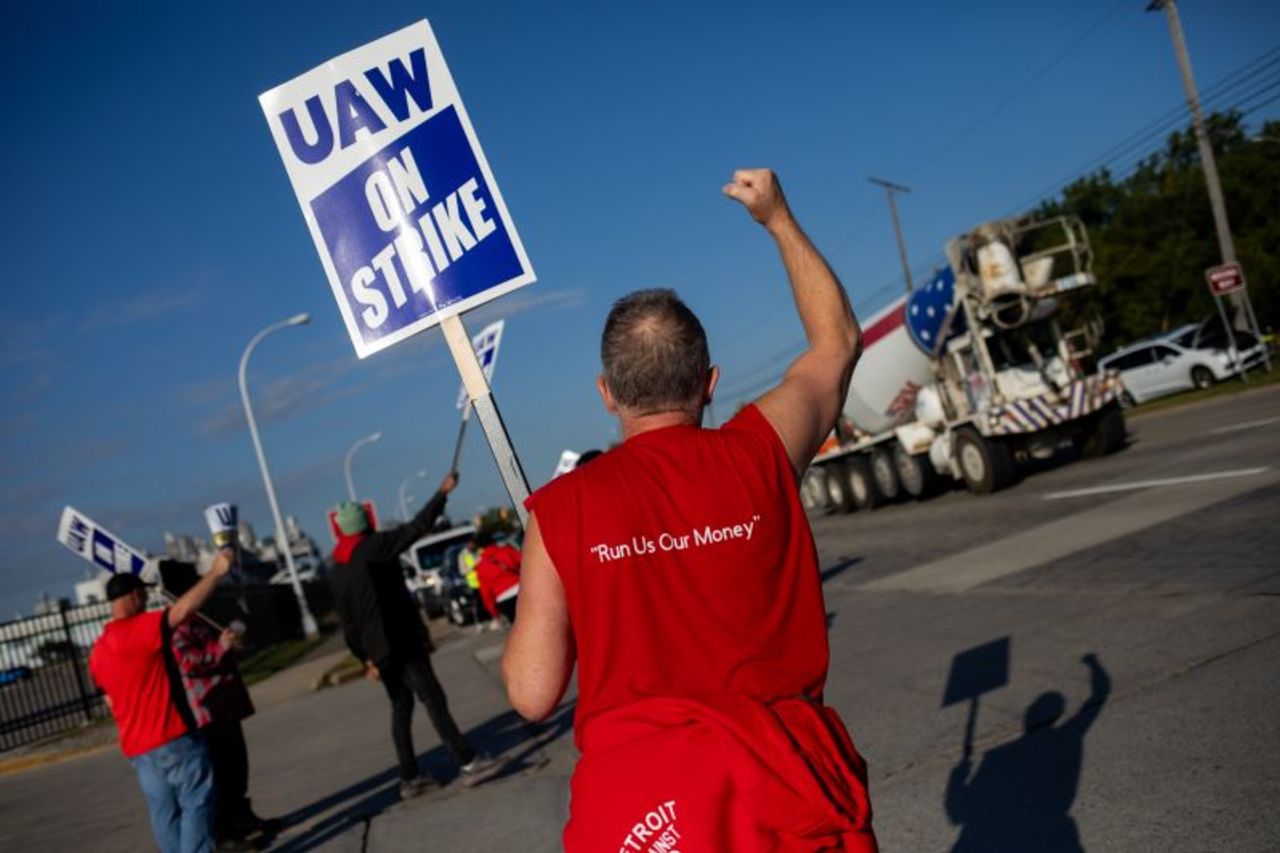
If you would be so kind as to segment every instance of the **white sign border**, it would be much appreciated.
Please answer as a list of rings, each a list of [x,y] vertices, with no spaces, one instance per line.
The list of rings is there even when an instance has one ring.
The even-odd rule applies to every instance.
[[[332,79],[331,66],[344,60],[354,60],[356,54],[372,49],[374,45],[401,37],[413,36],[438,57],[447,77],[448,88],[456,99],[400,124],[396,136],[378,144],[377,151],[393,143],[449,106],[454,107],[523,271],[520,275],[491,287],[478,294],[439,310],[371,343],[364,341],[310,204],[314,199],[303,198],[286,159],[286,170],[310,232],[357,357],[363,359],[437,325],[447,317],[456,316],[536,281],[536,275],[474,129],[462,98],[428,20],[422,20],[340,55],[295,78],[260,95],[259,101],[282,159],[289,143],[267,105],[282,88],[300,84],[303,79],[314,77]]]

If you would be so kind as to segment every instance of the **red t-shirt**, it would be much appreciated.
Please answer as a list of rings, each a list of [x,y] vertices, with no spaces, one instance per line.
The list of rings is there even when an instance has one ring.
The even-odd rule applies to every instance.
[[[108,622],[102,635],[94,645],[90,658],[90,671],[94,681],[107,693],[119,731],[121,749],[127,757],[135,757],[188,733],[188,728],[174,702],[173,687],[165,662],[165,651],[169,637],[166,609]]]
[[[527,501],[565,589],[578,655],[578,699],[575,723],[577,742],[593,716],[614,707],[650,697],[710,698],[729,694],[767,701],[791,695],[820,700],[828,666],[826,623],[816,550],[785,449],[775,430],[755,406],[748,406],[718,430],[679,426],[641,433],[586,465],[548,483]]]

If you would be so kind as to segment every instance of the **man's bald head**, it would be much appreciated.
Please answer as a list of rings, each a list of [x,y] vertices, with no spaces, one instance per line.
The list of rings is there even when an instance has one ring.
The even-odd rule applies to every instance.
[[[617,404],[637,415],[679,410],[701,405],[710,373],[710,361],[705,332],[699,320],[671,289],[649,289],[634,292],[618,300],[611,309],[605,324],[601,345],[604,381]]]

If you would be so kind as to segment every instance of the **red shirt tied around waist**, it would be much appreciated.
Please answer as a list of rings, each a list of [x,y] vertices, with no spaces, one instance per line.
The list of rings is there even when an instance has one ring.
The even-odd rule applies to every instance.
[[[565,850],[637,852],[876,850],[863,763],[838,715],[822,703],[829,654],[816,548],[797,493],[797,478],[835,422],[858,350],[858,328],[839,284],[792,218],[771,172],[737,172],[726,193],[742,202],[777,241],[811,345],[777,387],[715,431],[698,426],[717,379],[698,320],[671,291],[642,291],[618,301],[605,325],[599,386],[606,407],[620,418],[624,443],[583,467],[551,481],[532,496],[521,578],[520,613],[504,655],[503,670],[513,706],[536,720],[555,710],[575,663],[579,674],[574,739],[582,753],[573,775],[570,818],[563,835]]]

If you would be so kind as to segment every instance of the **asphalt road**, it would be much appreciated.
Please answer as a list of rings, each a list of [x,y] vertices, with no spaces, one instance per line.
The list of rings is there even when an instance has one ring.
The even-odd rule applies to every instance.
[[[957,492],[868,514],[814,519],[828,603],[832,657],[827,700],[841,711],[869,764],[876,823],[884,850],[1207,850],[1280,850],[1280,713],[1280,561],[1274,541],[1280,506],[1280,389],[1275,387],[1134,418],[1132,447],[1113,457],[1041,470],[1005,492],[980,498]],[[414,802],[396,804],[385,700],[377,686],[362,682],[266,707],[246,727],[253,757],[252,791],[259,811],[285,815],[292,826],[276,846],[283,850],[556,850],[574,756],[565,713],[535,731],[506,711],[494,668],[502,636],[484,633],[447,644],[434,658],[459,720],[479,744],[517,758],[510,775],[464,792],[420,712],[416,730],[424,763],[444,787]],[[141,799],[124,759],[108,752],[0,777],[0,832],[6,850],[144,850],[149,838]],[[980,696],[942,705],[954,659],[967,650],[994,643],[1008,657],[961,658],[956,683]],[[971,760],[962,762],[969,713],[974,713]]]

